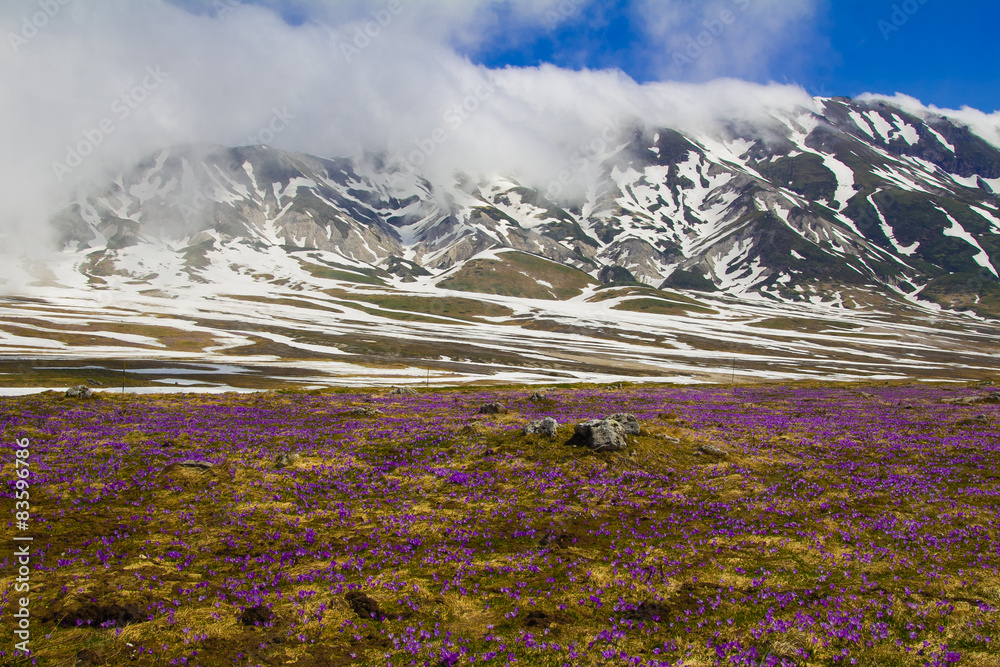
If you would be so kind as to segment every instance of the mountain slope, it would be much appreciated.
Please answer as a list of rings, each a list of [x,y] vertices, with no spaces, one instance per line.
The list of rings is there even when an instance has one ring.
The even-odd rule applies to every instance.
[[[235,242],[250,250],[320,251],[337,256],[330,270],[356,270],[408,280],[425,273],[439,275],[488,251],[509,247],[585,271],[595,278],[616,273],[655,286],[765,294],[784,301],[828,299],[843,287],[877,286],[883,292],[910,295],[943,278],[958,276],[971,286],[996,281],[1000,255],[1000,150],[944,117],[919,118],[885,103],[829,99],[756,127],[736,122],[714,136],[686,136],[673,129],[635,128],[621,147],[600,158],[601,175],[584,201],[558,201],[508,175],[435,185],[384,156],[333,160],[263,148],[190,147],[164,151],[120,177],[103,192],[86,194],[56,219],[66,246],[89,254],[81,269],[97,279],[102,271],[127,271],[129,249],[151,242],[170,242],[190,277],[198,281],[218,246]]]

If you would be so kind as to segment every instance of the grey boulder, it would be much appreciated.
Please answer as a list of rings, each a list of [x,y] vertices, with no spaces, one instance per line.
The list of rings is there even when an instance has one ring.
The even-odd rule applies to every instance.
[[[559,425],[557,421],[549,416],[541,420],[535,420],[525,426],[523,430],[524,434],[534,434],[545,435],[551,438],[555,436]]]
[[[606,420],[612,420],[617,422],[622,425],[626,434],[633,435],[640,435],[640,426],[638,420],[634,415],[626,413],[617,413],[606,417]]]
[[[575,425],[574,434],[568,444],[576,446],[582,446],[597,452],[615,452],[627,449],[626,431],[622,424],[614,420],[604,420],[594,419]]]
[[[84,385],[80,385],[75,387],[74,387],[67,390],[65,395],[67,398],[82,399],[88,399],[94,397],[94,392],[88,387]]]

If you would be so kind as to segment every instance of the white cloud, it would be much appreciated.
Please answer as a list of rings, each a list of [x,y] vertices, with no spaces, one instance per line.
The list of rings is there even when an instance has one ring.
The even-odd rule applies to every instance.
[[[675,83],[638,84],[617,71],[567,71],[551,66],[490,71],[457,54],[455,40],[472,39],[481,28],[475,21],[497,3],[449,0],[434,4],[403,0],[400,11],[374,26],[370,12],[391,6],[380,0],[352,0],[337,4],[309,3],[311,20],[292,27],[267,7],[240,5],[215,13],[199,13],[159,0],[108,0],[98,3],[78,1],[67,4],[25,43],[0,45],[0,81],[5,82],[0,114],[0,227],[10,240],[37,238],[43,222],[66,201],[73,187],[108,182],[109,174],[164,147],[184,143],[241,144],[267,127],[276,112],[295,116],[270,142],[277,147],[329,156],[384,150],[406,159],[424,146],[434,148],[423,167],[435,178],[449,179],[458,168],[479,176],[511,172],[542,188],[554,179],[575,150],[601,136],[609,123],[626,117],[654,125],[705,132],[723,118],[766,116],[769,109],[811,104],[810,97],[799,88],[722,80],[702,85]],[[0,35],[19,35],[37,3],[18,0],[0,6]],[[541,22],[557,0],[517,0],[513,10],[520,20]],[[54,170],[75,152],[89,152],[72,171]]]
[[[882,101],[919,116],[926,117],[933,115],[943,116],[966,126],[973,132],[994,146],[1000,149],[1000,111],[988,113],[966,106],[958,110],[943,108],[932,105],[926,105],[916,98],[900,93],[890,96],[869,93],[865,93],[858,98],[865,101]]]
[[[776,60],[785,58],[789,50],[811,43],[811,51],[818,52],[816,22],[825,4],[823,0],[636,0],[636,4],[644,19],[645,28],[654,46],[650,51],[650,57],[661,78],[679,80],[707,80],[722,76],[756,79],[767,78]],[[800,59],[806,49],[799,49],[796,54]]]

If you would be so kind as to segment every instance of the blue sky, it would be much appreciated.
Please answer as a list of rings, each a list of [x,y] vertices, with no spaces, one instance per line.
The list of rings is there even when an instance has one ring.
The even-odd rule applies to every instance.
[[[448,13],[475,14],[475,22],[492,25],[453,41],[454,48],[474,61],[493,67],[551,64],[573,69],[619,68],[637,81],[674,80],[698,81],[726,76],[761,82],[797,83],[816,95],[855,96],[865,92],[892,94],[900,92],[941,107],[956,108],[967,105],[989,112],[1000,109],[1000,60],[996,34],[1000,19],[1000,3],[988,0],[466,0],[399,0],[402,4],[436,16],[439,24]],[[333,14],[365,20],[373,10],[385,7],[390,0],[240,0],[273,8],[292,26]],[[697,38],[705,22],[715,20],[723,9],[731,9],[736,21],[722,34],[712,37],[706,56],[692,66],[680,68],[670,61],[686,38]],[[170,0],[189,9],[206,9],[231,0]],[[553,27],[551,10],[563,7],[557,26]]]
[[[757,75],[746,76],[736,62],[711,71],[709,75],[734,76],[755,80],[798,83],[814,94],[855,96],[865,92],[892,94],[900,91],[941,107],[958,108],[966,104],[988,112],[1000,109],[1000,50],[997,46],[1000,4],[985,0],[909,0],[835,0],[819,5],[814,19],[799,39],[786,39]],[[619,67],[640,82],[665,78],[647,57],[651,46],[642,17],[631,2],[600,2],[582,10],[580,20],[567,22],[553,32],[538,30],[482,46],[481,51],[470,50],[472,58],[492,66],[537,64],[547,62],[573,68]]]

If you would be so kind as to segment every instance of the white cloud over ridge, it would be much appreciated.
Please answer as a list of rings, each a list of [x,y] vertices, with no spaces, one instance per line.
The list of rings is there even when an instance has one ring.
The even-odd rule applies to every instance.
[[[458,168],[478,176],[509,172],[541,188],[565,168],[568,156],[623,119],[700,133],[733,118],[767,117],[769,110],[811,105],[810,96],[797,87],[718,80],[707,83],[638,83],[617,71],[570,71],[551,66],[489,70],[462,57],[454,45],[477,40],[496,18],[493,1],[347,0],[336,3],[301,2],[300,11],[309,19],[291,26],[270,7],[220,2],[186,1],[183,7],[161,0],[52,0],[43,5],[59,8],[39,20],[39,0],[14,0],[0,6],[0,78],[5,84],[0,106],[0,229],[11,241],[37,239],[39,224],[61,207],[74,187],[107,182],[110,174],[168,146],[193,143],[241,145],[254,136],[280,148],[327,156],[353,155],[366,151],[387,151],[405,160],[423,154],[422,166],[432,178],[449,179]],[[508,9],[517,20],[535,24],[550,20],[558,0],[515,0]]]
[[[943,116],[967,127],[974,133],[996,147],[1000,149],[1000,111],[988,113],[966,106],[959,110],[942,108],[932,105],[926,105],[914,97],[900,93],[891,96],[878,94],[865,93],[858,98],[865,101],[881,101],[922,117],[937,116]]]

